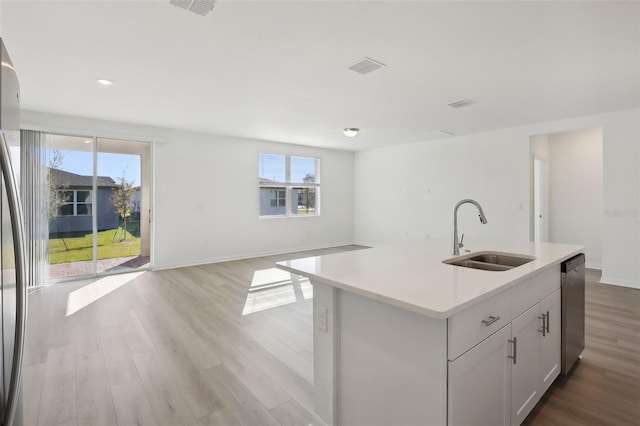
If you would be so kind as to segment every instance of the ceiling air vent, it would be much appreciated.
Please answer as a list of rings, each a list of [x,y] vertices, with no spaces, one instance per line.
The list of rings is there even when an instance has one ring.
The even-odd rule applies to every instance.
[[[360,60],[353,64],[347,68],[351,70],[360,74],[368,74],[372,72],[385,66],[383,63],[379,62],[367,57],[363,58],[365,59]]]
[[[467,99],[464,99],[454,102],[448,104],[449,107],[454,108],[461,108],[470,106],[475,103],[474,102],[474,101]]]
[[[421,135],[419,140],[432,140],[443,139],[455,135],[455,133],[447,131],[441,130],[437,131],[435,131]]]
[[[217,0],[170,0],[170,3],[175,6],[192,12],[201,16],[205,16],[213,9],[216,4]]]

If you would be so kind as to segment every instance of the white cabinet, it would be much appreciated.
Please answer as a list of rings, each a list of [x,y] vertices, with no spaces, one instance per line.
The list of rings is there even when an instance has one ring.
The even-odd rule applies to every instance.
[[[561,290],[557,290],[540,302],[540,306],[541,314],[546,317],[545,332],[542,341],[540,377],[540,393],[543,394],[550,386],[560,372],[561,366]]]
[[[514,357],[512,367],[511,421],[511,425],[519,425],[539,400],[539,386],[541,350],[541,334],[543,318],[540,314],[540,305],[538,303],[517,317],[512,322],[512,338],[514,342]]]
[[[511,425],[520,425],[560,372],[561,351],[560,330],[560,311],[561,307],[560,290],[558,289],[512,321],[512,336],[515,343],[517,355],[512,368]]]
[[[449,364],[448,409],[448,415],[449,425],[485,425],[489,426],[508,425],[510,421],[511,367],[511,346],[509,342],[511,335],[511,326],[507,325]]]
[[[512,301],[513,314],[507,317],[509,322],[484,340],[474,339],[469,334],[470,325],[465,324],[466,331],[462,333],[463,340],[457,327],[464,322],[450,322],[449,327],[449,353],[455,355],[455,360],[450,356],[448,376],[448,413],[449,425],[520,425],[560,372],[560,293],[558,272],[551,277],[553,284],[544,283],[545,290],[542,294],[540,285],[533,291],[527,286],[513,288],[512,300],[501,293],[483,303],[494,312],[504,313],[509,310],[498,305]],[[458,316],[465,318],[470,315],[464,311]],[[489,328],[484,321],[485,327],[477,329],[485,332]],[[463,348],[462,341],[467,342],[468,346]],[[523,306],[529,306],[523,312]]]

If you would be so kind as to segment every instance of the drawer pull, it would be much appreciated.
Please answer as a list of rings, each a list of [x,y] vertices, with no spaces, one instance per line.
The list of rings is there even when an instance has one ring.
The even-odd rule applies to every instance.
[[[481,320],[483,321],[481,322],[487,326],[493,325],[492,324],[501,319],[501,317],[499,316],[489,316],[489,319],[487,320]]]
[[[513,354],[512,356],[510,355],[507,357],[513,360],[513,364],[515,365],[517,361],[517,338],[515,337],[514,336],[513,340],[508,340],[509,343],[513,343]]]

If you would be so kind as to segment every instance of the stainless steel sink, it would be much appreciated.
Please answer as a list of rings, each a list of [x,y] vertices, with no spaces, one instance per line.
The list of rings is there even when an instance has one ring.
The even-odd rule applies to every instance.
[[[530,262],[536,258],[526,255],[506,253],[490,252],[482,252],[484,253],[473,254],[446,260],[442,263],[463,267],[491,271],[506,271]]]

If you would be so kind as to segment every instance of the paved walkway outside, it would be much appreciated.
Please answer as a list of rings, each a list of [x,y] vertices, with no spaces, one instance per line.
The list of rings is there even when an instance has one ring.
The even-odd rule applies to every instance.
[[[125,257],[106,259],[101,259],[97,261],[97,273],[110,272],[114,272],[148,267],[150,259],[148,256],[131,256]],[[93,261],[80,261],[78,262],[72,262],[49,265],[49,273],[48,278],[53,279],[62,278],[71,276],[88,275],[92,275]]]

